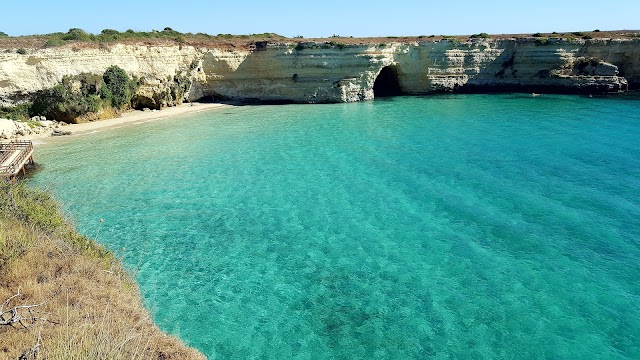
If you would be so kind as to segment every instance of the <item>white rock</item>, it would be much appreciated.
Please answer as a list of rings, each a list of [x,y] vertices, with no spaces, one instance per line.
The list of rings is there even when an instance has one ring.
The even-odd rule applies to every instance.
[[[0,138],[4,139],[8,139],[13,137],[16,133],[17,129],[16,124],[13,120],[5,119],[0,119]]]

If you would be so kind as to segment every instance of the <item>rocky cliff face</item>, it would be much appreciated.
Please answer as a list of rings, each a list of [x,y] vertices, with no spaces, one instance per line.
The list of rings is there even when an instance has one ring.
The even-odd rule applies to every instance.
[[[142,85],[136,98],[139,106],[160,108],[173,105],[166,94],[179,78],[188,80],[190,88],[186,95],[189,100],[211,97],[228,100],[324,103],[368,100],[383,94],[424,94],[446,91],[475,92],[500,91],[521,91],[579,93],[617,92],[640,87],[640,40],[604,39],[592,40],[530,39],[504,40],[481,39],[462,42],[451,40],[408,43],[346,45],[331,43],[270,44],[261,43],[251,50],[227,50],[172,46],[117,45],[93,49],[58,48],[28,51],[24,56],[11,51],[0,54],[0,101],[15,102],[38,90],[52,86],[65,75],[74,75],[82,72],[101,73],[110,65],[117,65],[141,79]]]

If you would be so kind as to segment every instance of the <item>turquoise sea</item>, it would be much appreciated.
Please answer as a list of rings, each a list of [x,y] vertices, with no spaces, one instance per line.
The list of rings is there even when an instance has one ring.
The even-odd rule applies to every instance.
[[[640,99],[636,97],[594,97],[505,94],[401,97],[354,104],[255,106],[233,107],[92,134],[39,147],[35,158],[42,166],[29,183],[52,190],[81,232],[112,248],[135,274],[148,307],[160,327],[215,359],[640,359]]]

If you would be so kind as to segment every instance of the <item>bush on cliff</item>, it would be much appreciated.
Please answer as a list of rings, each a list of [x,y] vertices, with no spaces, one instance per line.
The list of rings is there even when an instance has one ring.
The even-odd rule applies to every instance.
[[[31,108],[31,103],[23,103],[13,106],[0,106],[0,118],[10,119],[17,120],[26,121],[30,119],[29,112],[30,106]]]
[[[486,39],[491,37],[490,36],[489,34],[482,32],[484,33],[474,34],[469,37],[474,38],[482,38]]]
[[[41,115],[58,120],[68,122],[76,122],[77,118],[88,113],[95,113],[102,109],[103,102],[100,96],[100,91],[102,87],[102,81],[99,76],[88,74],[81,74],[77,76],[67,76],[63,77],[62,82],[49,89],[41,90],[35,94],[30,112],[34,115]]]
[[[74,76],[65,76],[60,83],[49,89],[41,90],[34,95],[30,112],[31,116],[43,115],[49,118],[67,122],[78,122],[81,117],[107,110],[118,112],[129,107],[137,85],[136,81],[130,78],[123,69],[113,65],[102,75],[84,73]]]
[[[92,40],[91,35],[83,30],[78,28],[72,28],[64,35],[62,36],[62,40],[69,40],[84,41],[88,41]]]
[[[135,81],[129,77],[125,71],[119,67],[114,65],[108,68],[103,75],[104,89],[102,93],[105,100],[110,100],[111,106],[117,109],[121,109],[129,106],[132,97],[137,85]]]

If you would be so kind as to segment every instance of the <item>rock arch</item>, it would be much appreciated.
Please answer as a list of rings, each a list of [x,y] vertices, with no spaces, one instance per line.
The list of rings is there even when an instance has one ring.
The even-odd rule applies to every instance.
[[[399,83],[398,76],[398,68],[394,65],[390,65],[382,68],[375,80],[373,88],[374,94],[374,98],[383,97],[398,96],[403,94],[402,90]]]

